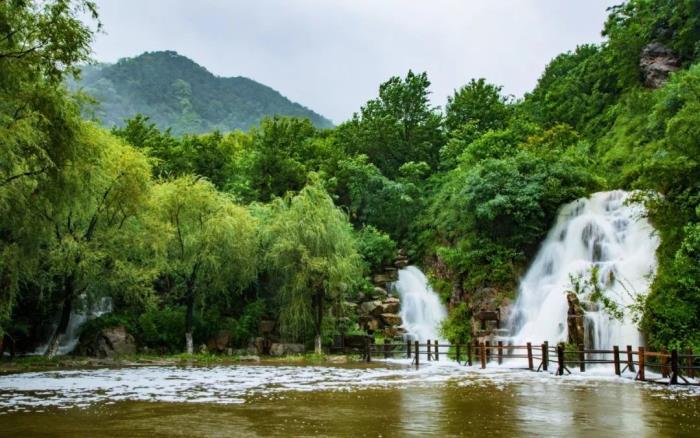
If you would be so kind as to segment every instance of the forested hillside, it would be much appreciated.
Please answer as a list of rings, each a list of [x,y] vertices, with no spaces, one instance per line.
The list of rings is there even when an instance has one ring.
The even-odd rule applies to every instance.
[[[149,54],[95,71],[86,70],[82,84],[107,95],[105,109],[119,126],[109,131],[81,117],[81,101],[62,85],[88,59],[92,34],[75,15],[90,2],[0,2],[0,330],[29,350],[51,334],[55,344],[65,331],[70,311],[110,295],[114,312],[92,321],[86,330],[118,324],[126,327],[140,346],[163,352],[190,351],[222,329],[229,331],[235,345],[246,345],[262,319],[275,320],[280,338],[326,345],[337,332],[362,332],[348,302],[360,294],[372,294],[370,274],[393,260],[399,247],[426,271],[452,312],[443,329],[450,340],[469,340],[472,314],[483,302],[512,299],[519,279],[564,203],[606,189],[636,190],[660,236],[657,273],[649,295],[632,308],[617,309],[637,319],[651,346],[700,347],[700,2],[693,0],[632,0],[609,11],[602,45],[580,45],[550,61],[533,91],[517,101],[503,95],[500,86],[468,77],[440,109],[430,105],[428,74],[411,72],[388,79],[351,119],[330,130],[323,120],[276,116],[259,119],[268,107],[256,107],[255,117],[243,118],[236,103],[251,100],[233,84],[252,84],[243,79],[217,79],[189,61],[168,52]]]
[[[123,59],[114,64],[102,64],[83,66],[80,81],[71,83],[73,88],[81,88],[99,102],[92,110],[95,117],[108,127],[122,125],[125,119],[141,114],[147,115],[160,129],[170,128],[175,135],[209,132],[215,130],[225,131],[246,130],[256,125],[266,116],[280,115],[309,118],[317,128],[327,128],[333,126],[330,121],[309,109],[291,101],[273,89],[245,77],[217,77],[191,60],[172,51],[144,53],[136,57]]]

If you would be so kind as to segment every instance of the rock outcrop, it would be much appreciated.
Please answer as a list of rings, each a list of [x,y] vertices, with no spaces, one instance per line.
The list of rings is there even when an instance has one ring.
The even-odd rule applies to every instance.
[[[585,311],[579,300],[577,294],[573,292],[567,292],[568,312],[567,322],[568,328],[568,343],[576,345],[584,345],[585,328],[584,323]]]
[[[132,354],[136,353],[136,344],[133,336],[129,334],[125,327],[120,325],[118,326],[104,328],[94,333],[81,336],[77,350],[77,354],[88,356],[101,357],[101,358]]]
[[[668,79],[670,73],[677,71],[680,67],[680,58],[670,49],[658,42],[647,44],[641,51],[639,64],[645,86],[656,89],[661,87]]]

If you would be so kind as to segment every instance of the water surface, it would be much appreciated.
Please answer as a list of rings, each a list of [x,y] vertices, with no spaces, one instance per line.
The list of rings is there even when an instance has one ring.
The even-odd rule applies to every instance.
[[[667,388],[605,375],[596,375],[558,377],[548,374],[504,369],[472,370],[453,364],[427,364],[418,370],[400,362],[367,366],[282,366],[248,365],[205,367],[153,367],[13,374],[0,377],[0,436],[149,436],[426,436],[633,436],[697,436],[700,429],[700,391],[684,388]]]

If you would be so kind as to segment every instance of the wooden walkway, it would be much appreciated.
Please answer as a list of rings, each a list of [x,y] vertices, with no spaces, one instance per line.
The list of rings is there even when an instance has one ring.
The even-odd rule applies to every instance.
[[[480,366],[483,370],[491,363],[503,364],[506,359],[523,359],[524,366],[519,368],[537,372],[551,372],[560,376],[571,374],[572,368],[584,373],[590,365],[599,366],[609,366],[616,376],[635,376],[634,380],[672,385],[700,385],[700,380],[696,380],[696,375],[700,377],[700,355],[696,355],[689,349],[681,353],[677,350],[653,352],[641,347],[634,349],[629,345],[623,350],[616,346],[611,350],[596,350],[562,344],[550,345],[546,342],[536,345],[529,343],[522,345],[506,345],[501,341],[494,343],[485,342],[470,344],[439,344],[437,340],[422,343],[416,342],[374,344],[368,336],[364,347],[342,348],[342,352],[360,354],[367,363],[374,358],[393,358],[400,357],[412,359],[412,364],[418,368],[422,361],[439,361],[441,357],[446,357],[466,366]]]

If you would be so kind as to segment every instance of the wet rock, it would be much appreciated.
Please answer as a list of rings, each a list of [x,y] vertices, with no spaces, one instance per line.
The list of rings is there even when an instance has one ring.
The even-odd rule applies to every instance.
[[[243,356],[240,356],[238,359],[239,361],[244,362],[254,362],[256,363],[261,361],[260,357],[256,355],[247,355]]]
[[[368,301],[360,304],[360,314],[364,315],[368,315],[379,316],[383,311],[382,302],[378,300],[374,300],[372,301]]]
[[[374,287],[373,291],[373,295],[375,298],[382,299],[388,296],[388,294],[387,290],[381,287]]]
[[[572,292],[567,293],[568,311],[567,321],[568,329],[568,343],[576,345],[584,345],[584,318],[585,312],[579,301],[577,294]]]
[[[136,353],[136,344],[132,335],[128,333],[124,326],[115,326],[101,329],[96,333],[81,335],[77,352],[81,355],[100,357],[111,357]]]
[[[385,299],[382,303],[383,314],[384,313],[391,313],[395,314],[399,312],[400,306],[400,300],[396,298],[392,297]]]
[[[303,344],[289,343],[273,343],[270,348],[270,355],[278,357],[288,355],[302,354],[305,352],[305,348]]]
[[[392,313],[383,313],[382,315],[381,313],[381,318],[387,326],[398,326],[402,324],[402,319],[399,315]]]
[[[360,327],[365,330],[369,332],[374,332],[382,328],[383,326],[382,322],[378,318],[370,315],[366,315],[359,318]]]
[[[656,89],[661,87],[668,80],[669,74],[676,71],[681,67],[680,58],[670,49],[658,42],[647,44],[641,51],[639,64],[645,86]]]
[[[343,364],[348,363],[348,359],[347,356],[343,355],[338,355],[340,356],[329,356],[326,358],[326,362],[336,364]]]

